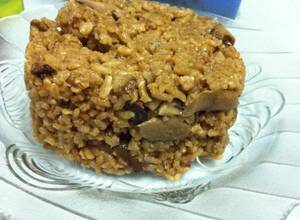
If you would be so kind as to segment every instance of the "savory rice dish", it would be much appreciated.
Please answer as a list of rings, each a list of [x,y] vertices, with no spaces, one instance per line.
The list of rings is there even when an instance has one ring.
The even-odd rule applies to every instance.
[[[30,41],[26,51],[25,80],[31,101],[32,124],[36,140],[44,146],[88,168],[92,168],[96,171],[119,175],[145,171],[173,180],[179,179],[197,157],[221,158],[228,141],[228,130],[236,120],[238,99],[243,89],[245,73],[245,66],[238,52],[234,47],[234,37],[217,22],[208,17],[199,16],[191,10],[143,0],[112,0],[108,1],[74,0],[67,3],[59,12],[55,21],[44,18],[40,20],[32,20],[31,25]]]

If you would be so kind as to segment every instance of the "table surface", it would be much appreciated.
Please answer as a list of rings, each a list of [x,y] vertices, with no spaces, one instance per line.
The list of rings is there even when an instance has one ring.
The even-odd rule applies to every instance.
[[[204,192],[191,202],[183,205],[152,203],[122,198],[114,194],[99,191],[53,192],[34,189],[21,183],[4,169],[5,165],[4,158],[0,158],[0,206],[0,220],[10,215],[18,219],[38,220],[43,219],[134,219],[152,220],[156,218],[173,219],[188,219],[207,220],[211,219],[236,220],[300,220],[300,145],[300,120],[297,120],[300,107],[300,98],[297,92],[300,85],[300,45],[297,41],[300,35],[299,23],[300,19],[300,1],[296,0],[281,1],[277,0],[243,0],[236,22],[236,27],[230,29],[237,38],[237,46],[244,56],[248,63],[260,64],[263,76],[266,80],[266,84],[274,86],[282,91],[286,98],[286,106],[276,119],[279,125],[277,141],[275,143],[269,156],[254,169],[229,182],[224,186]],[[50,2],[55,3],[61,1],[27,0],[24,5],[27,10],[42,6]],[[50,13],[49,11],[37,10],[35,15],[38,17]],[[14,38],[4,40],[12,43],[18,40],[19,35]],[[9,30],[0,29],[0,39]],[[6,56],[0,51],[0,61]],[[0,153],[4,151],[4,146],[0,146]],[[22,22],[19,17],[17,22]],[[0,129],[4,129],[2,124]],[[1,215],[1,211],[6,213]]]

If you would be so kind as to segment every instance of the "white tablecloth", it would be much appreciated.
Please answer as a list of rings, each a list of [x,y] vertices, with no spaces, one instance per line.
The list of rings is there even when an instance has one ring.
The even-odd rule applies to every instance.
[[[221,187],[204,192],[191,202],[183,205],[163,204],[154,204],[144,201],[126,199],[110,193],[97,191],[83,191],[53,192],[35,189],[23,184],[3,168],[5,164],[4,159],[0,157],[0,165],[2,169],[0,175],[0,220],[8,218],[26,220],[55,219],[122,219],[126,220],[137,219],[149,220],[158,219],[172,219],[179,220],[184,219],[207,220],[212,219],[235,220],[300,220],[300,122],[299,118],[300,104],[300,96],[298,91],[300,87],[300,45],[299,41],[300,1],[296,0],[281,1],[277,0],[243,0],[241,6],[237,21],[241,26],[253,28],[260,30],[248,30],[236,28],[231,30],[237,38],[237,47],[242,51],[248,63],[258,63],[263,67],[262,71],[263,77],[270,79],[265,82],[276,87],[285,94],[287,103],[281,114],[276,119],[280,125],[277,140],[272,149],[272,153],[260,164],[253,170],[244,174]],[[25,0],[25,6],[27,10],[50,2],[54,3],[60,1],[32,0]],[[40,10],[36,12],[36,16],[46,15],[53,12]],[[17,41],[21,36],[17,36],[18,29],[14,29],[17,37],[5,40],[10,41]],[[0,35],[7,31],[0,28]],[[0,151],[5,150],[2,145]],[[21,23],[25,21],[21,20],[17,21]],[[2,55],[0,50],[0,60]]]

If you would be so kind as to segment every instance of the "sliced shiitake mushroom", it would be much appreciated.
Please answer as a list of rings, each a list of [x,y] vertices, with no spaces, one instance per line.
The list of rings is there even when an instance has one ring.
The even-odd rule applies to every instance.
[[[41,79],[43,79],[50,76],[54,75],[56,72],[56,70],[49,65],[47,64],[37,64],[32,68],[31,73]]]
[[[238,101],[239,93],[234,91],[206,91],[208,92],[203,92],[199,94],[198,95],[192,102],[188,104],[182,114],[184,117],[193,115],[195,112],[204,111],[225,111],[236,108],[238,104]]]
[[[49,28],[47,24],[43,20],[33,19],[30,23],[31,27],[34,27],[38,29],[39,31],[44,32],[48,30]]]
[[[235,39],[233,35],[221,25],[218,25],[212,29],[210,33],[210,34],[219,39],[223,41],[221,42],[225,45],[234,45],[235,41]]]
[[[148,118],[147,112],[146,111],[142,103],[138,102],[139,103],[133,103],[127,104],[124,109],[130,111],[134,113],[134,117],[129,120],[129,123],[132,125],[137,125],[147,120]]]
[[[162,120],[158,118],[153,118],[139,125],[140,133],[142,137],[150,141],[168,141],[184,139],[190,135],[190,126],[186,123],[185,123],[183,119],[178,117],[172,117],[165,121]]]

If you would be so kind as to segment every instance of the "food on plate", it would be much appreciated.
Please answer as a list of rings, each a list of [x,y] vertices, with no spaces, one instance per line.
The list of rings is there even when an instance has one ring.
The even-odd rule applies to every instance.
[[[234,47],[235,38],[217,22],[208,17],[199,16],[189,9],[172,7],[166,4],[140,0],[131,1],[117,0],[106,1],[74,0],[66,4],[59,12],[55,21],[44,19],[31,21],[30,41],[26,50],[25,80],[31,101],[32,124],[36,140],[44,146],[88,168],[92,168],[99,172],[121,175],[144,171],[173,180],[179,179],[190,167],[193,161],[199,156],[217,159],[221,157],[228,142],[228,130],[236,120],[238,101],[244,86],[245,66],[238,52]]]

